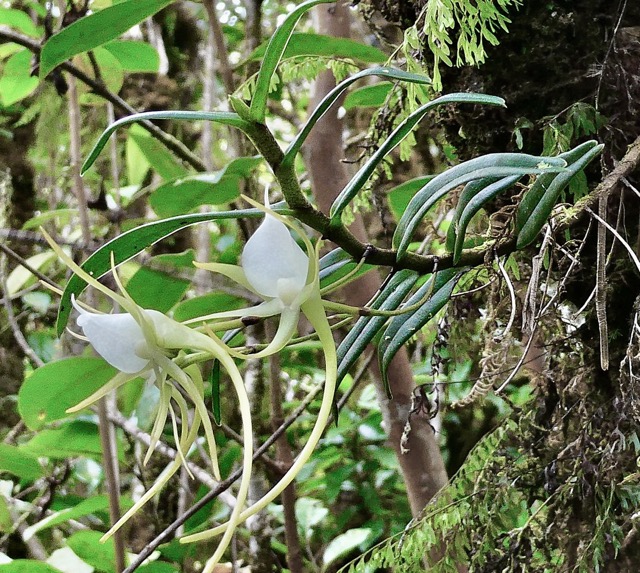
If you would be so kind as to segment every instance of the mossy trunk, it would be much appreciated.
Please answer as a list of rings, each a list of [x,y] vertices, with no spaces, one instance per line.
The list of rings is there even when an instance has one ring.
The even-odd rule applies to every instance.
[[[603,571],[636,571],[640,548],[632,515],[638,510],[636,449],[628,440],[636,441],[640,414],[640,273],[625,249],[606,232],[606,321],[608,326],[609,368],[602,370],[599,339],[603,321],[596,316],[593,300],[580,315],[585,324],[574,330],[561,318],[564,311],[574,312],[586,304],[595,287],[599,243],[596,237],[597,222],[586,215],[567,232],[557,233],[548,258],[552,283],[562,289],[553,313],[540,321],[538,344],[545,352],[545,367],[530,376],[536,384],[537,399],[529,412],[520,415],[519,430],[510,439],[526,474],[502,467],[505,479],[513,479],[525,497],[546,504],[541,530],[527,529],[506,549],[496,547],[485,570],[524,570],[543,540],[550,556],[555,550],[559,570],[570,571],[597,546]],[[519,11],[510,11],[509,33],[499,34],[500,45],[489,49],[486,63],[480,67],[442,70],[444,92],[473,91],[505,97],[508,109],[455,107],[440,115],[440,124],[462,160],[491,152],[518,151],[540,154],[549,142],[550,125],[564,125],[568,112],[576,102],[590,104],[607,119],[597,133],[586,136],[574,130],[571,145],[596,136],[606,145],[601,164],[588,172],[591,190],[618,162],[640,134],[640,2],[557,1],[551,2],[524,2]],[[640,242],[640,169],[636,166],[631,176],[614,187],[604,212],[607,220],[638,253]],[[425,1],[401,3],[372,0],[360,3],[406,28],[415,22]],[[523,276],[516,286],[524,294],[530,274],[530,261],[539,251],[539,241],[517,255]],[[572,245],[584,241],[577,264],[563,283],[570,262],[562,251],[576,252]],[[520,142],[513,132],[523,125]],[[504,569],[507,562],[520,563],[518,567]],[[425,48],[424,62],[433,61]]]

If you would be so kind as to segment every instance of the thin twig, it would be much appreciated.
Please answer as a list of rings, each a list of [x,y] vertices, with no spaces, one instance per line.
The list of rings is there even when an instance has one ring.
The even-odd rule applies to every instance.
[[[82,178],[80,172],[82,158],[80,137],[81,129],[81,120],[76,81],[76,77],[70,76],[68,80],[68,99],[70,146],[70,159],[72,175],[72,185],[78,206],[81,230],[84,244],[89,245],[92,241],[87,199]],[[107,397],[98,402],[99,431],[107,490],[111,525],[117,523],[121,516],[119,494],[118,464],[114,429],[108,418]],[[121,573],[126,566],[125,546],[123,532],[118,530],[114,536],[114,548],[116,572]]]
[[[93,92],[110,102],[118,109],[130,115],[138,113],[138,111],[117,95],[113,93],[103,84],[95,80],[69,62],[60,63],[60,68],[66,71],[92,89]],[[144,121],[139,123],[154,137],[160,141],[177,156],[198,171],[205,171],[205,167],[200,158],[188,149],[184,144],[149,121]],[[25,47],[35,54],[39,54],[40,46],[37,42],[4,26],[0,26],[0,38],[16,43]]]
[[[280,497],[283,508],[285,541],[287,549],[286,556],[288,568],[293,573],[300,573],[304,572],[304,566],[295,510],[296,494],[295,482],[285,488]],[[281,366],[279,354],[269,356],[271,425],[275,432],[282,424],[284,420],[282,391],[281,386]],[[276,459],[281,465],[281,476],[294,464],[294,456],[286,435],[282,434],[276,442]],[[265,325],[265,331],[268,339],[273,339],[275,335],[275,327],[268,321]]]
[[[7,321],[12,331],[15,340],[23,352],[37,367],[42,367],[44,363],[31,347],[22,332],[15,316],[13,309],[13,304],[7,291],[6,270],[6,258],[0,255],[0,286],[3,296],[2,298],[6,313]]]

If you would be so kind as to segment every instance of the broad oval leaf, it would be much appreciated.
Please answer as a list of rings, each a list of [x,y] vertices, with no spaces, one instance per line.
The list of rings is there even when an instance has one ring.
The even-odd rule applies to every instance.
[[[29,15],[21,10],[6,8],[0,8],[0,25],[6,25],[19,30],[28,36],[37,37],[39,36],[38,29],[29,16]]]
[[[21,417],[30,430],[40,430],[50,423],[67,417],[66,410],[80,402],[96,391],[117,374],[117,370],[100,358],[92,357],[72,357],[48,363],[34,371],[21,386],[18,396],[18,408]]]
[[[600,144],[587,151],[580,159],[569,165],[566,172],[558,174],[549,185],[542,197],[535,207],[518,234],[516,246],[519,249],[523,248],[533,242],[549,217],[554,207],[561,192],[579,172],[583,169],[602,152],[604,145]]]
[[[393,86],[387,82],[382,82],[374,85],[362,87],[354,90],[347,95],[342,106],[347,111],[357,108],[366,107],[372,107],[379,108],[383,106]]]
[[[453,93],[435,99],[420,107],[403,121],[379,147],[344,188],[333,203],[330,210],[331,224],[335,226],[339,225],[342,213],[347,206],[364,186],[384,157],[405,139],[421,119],[435,107],[450,103],[465,103],[504,106],[505,102],[502,98],[482,94],[464,93]]]
[[[24,451],[17,447],[8,444],[0,443],[0,472],[7,472],[27,481],[34,481],[44,476],[45,473],[36,456]]]
[[[406,315],[402,314],[392,318],[380,341],[378,348],[378,356],[385,389],[389,392],[389,384],[387,374],[388,367],[400,348],[426,324],[449,301],[452,292],[458,280],[466,270],[452,269],[447,269],[437,273],[417,290],[406,302],[403,306],[407,307],[419,303],[423,298],[428,297],[426,301],[414,312]]]
[[[340,557],[347,554],[354,549],[362,545],[371,537],[372,529],[368,528],[357,528],[349,530],[344,533],[339,535],[328,544],[323,554],[323,567],[325,568]]]
[[[292,32],[301,16],[314,6],[323,3],[329,3],[336,0],[307,0],[290,12],[282,23],[275,31],[265,51],[249,110],[251,119],[260,123],[264,121],[270,84],[273,75],[289,42]]]
[[[159,68],[160,60],[157,50],[152,46],[144,42],[127,40],[117,40],[104,45],[104,49],[110,52],[120,63],[123,69],[128,72],[149,73],[157,73]]]
[[[150,204],[159,217],[168,217],[185,214],[203,205],[220,205],[228,203],[239,197],[241,180],[248,177],[251,173],[263,160],[259,157],[244,157],[233,160],[222,170],[212,173],[205,173],[181,177],[166,182],[151,192],[149,199]]]
[[[42,47],[40,62],[40,78],[46,77],[55,67],[77,54],[91,50],[117,38],[132,27],[175,1],[173,0],[137,0],[120,3],[80,19],[53,35]]]
[[[36,89],[39,84],[39,78],[31,76],[31,65],[32,53],[27,50],[23,50],[12,55],[5,64],[0,81],[0,102],[4,107],[8,107],[13,104],[29,96]]]
[[[84,561],[93,567],[98,573],[116,573],[115,553],[113,537],[103,541],[101,539],[103,534],[97,531],[79,531],[71,535],[67,540],[67,545]]]
[[[23,450],[36,455],[53,459],[61,459],[78,456],[102,459],[102,449],[98,426],[92,422],[78,420],[71,423],[67,423],[56,429],[45,429],[40,431],[28,442],[19,447]],[[118,459],[124,462],[124,452],[121,441],[117,440]]]

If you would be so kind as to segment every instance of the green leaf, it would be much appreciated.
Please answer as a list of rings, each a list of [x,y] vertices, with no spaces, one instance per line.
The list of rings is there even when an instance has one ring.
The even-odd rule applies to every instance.
[[[269,90],[272,77],[284,53],[295,26],[302,15],[314,6],[323,3],[329,3],[334,0],[308,0],[298,6],[288,14],[282,23],[275,31],[265,51],[250,106],[250,115],[253,120],[260,123],[264,122]]]
[[[0,573],[62,573],[60,570],[49,565],[35,560],[18,559],[12,561],[12,562],[0,565]]]
[[[83,456],[101,460],[102,450],[98,426],[90,421],[76,421],[66,424],[56,429],[47,429],[39,431],[30,441],[19,447],[25,451],[40,456],[56,459],[63,459],[68,457]],[[124,461],[123,451],[120,443],[118,443],[118,460]]]
[[[0,79],[0,101],[4,107],[8,107],[13,104],[29,96],[36,89],[39,84],[39,79],[36,77],[31,77],[31,63],[32,55],[30,51],[26,50],[22,50],[9,58],[6,63]]]
[[[450,231],[453,227],[454,237],[453,261],[456,265],[460,258],[464,244],[464,240],[467,228],[471,220],[475,215],[484,205],[498,194],[512,187],[521,178],[521,174],[503,178],[496,181],[490,177],[482,180],[492,182],[485,186],[473,194],[465,194],[464,191],[462,195],[450,226]]]
[[[26,541],[38,532],[55,526],[73,519],[77,519],[85,516],[103,512],[107,513],[109,509],[109,499],[107,495],[97,495],[82,501],[73,506],[52,513],[28,528],[23,532],[23,537]],[[130,499],[122,497],[120,500],[120,507],[126,510],[134,504]]]
[[[135,273],[126,283],[126,290],[138,305],[143,308],[157,310],[163,313],[167,312],[180,301],[192,282],[158,270],[141,267]]]
[[[245,301],[238,297],[229,294],[217,292],[213,292],[205,295],[189,299],[183,302],[176,307],[173,313],[174,319],[178,321],[184,321],[221,311],[234,310],[245,306]]]
[[[326,95],[309,116],[303,127],[296,136],[287,149],[282,160],[282,166],[290,165],[294,160],[302,145],[313,127],[323,116],[337,100],[344,91],[353,83],[365,77],[372,76],[376,76],[413,83],[428,84],[431,80],[427,76],[409,73],[404,71],[388,67],[377,67],[364,70],[347,78],[341,82]]]
[[[398,224],[393,237],[393,244],[397,249],[398,260],[405,254],[411,242],[413,234],[429,210],[452,189],[476,179],[491,178],[500,178],[517,175],[521,176],[530,173],[560,172],[567,163],[561,158],[551,158],[512,153],[497,153],[482,156],[460,164],[440,174],[427,184],[413,197]]]
[[[76,65],[90,77],[94,77],[96,74],[94,64],[96,65],[99,71],[98,78],[102,80],[107,88],[114,93],[120,92],[124,82],[124,71],[118,59],[107,50],[101,47],[92,50],[93,58],[92,60],[87,53],[78,56]],[[79,82],[78,89],[81,104],[90,104],[99,105],[104,104],[104,97],[94,93],[91,88]]]
[[[557,175],[549,185],[542,197],[524,223],[518,235],[516,247],[519,249],[523,248],[533,242],[548,219],[556,203],[561,192],[570,182],[573,177],[574,177],[602,152],[604,145],[600,144],[587,151],[581,158],[567,167],[567,171]]]
[[[125,40],[118,40],[104,45],[104,49],[110,52],[120,63],[123,69],[128,72],[149,73],[157,73],[159,68],[160,59],[158,53],[155,48],[145,42]]]
[[[324,569],[339,558],[364,544],[371,535],[372,530],[368,528],[355,528],[349,530],[333,539],[327,546],[323,554],[322,560]]]
[[[352,91],[346,97],[343,104],[344,109],[348,111],[356,108],[365,107],[374,107],[379,108],[384,104],[392,88],[391,84],[386,82],[382,82],[377,84],[369,86],[365,86]]]
[[[113,537],[101,543],[102,533],[94,531],[80,531],[75,533],[67,539],[67,545],[84,561],[93,567],[100,573],[116,573],[114,542]]]
[[[391,211],[397,220],[401,217],[415,193],[435,177],[434,175],[428,175],[415,178],[407,181],[391,189],[387,193],[387,200]]]
[[[148,223],[132,229],[109,241],[93,253],[82,265],[83,269],[97,278],[111,270],[111,254],[113,251],[114,261],[116,266],[128,260],[146,248],[180,230],[195,224],[217,220],[232,219],[243,217],[251,217],[258,218],[264,215],[259,209],[249,209],[247,210],[226,211],[210,213],[199,213],[181,216]],[[66,285],[60,301],[56,330],[59,337],[67,324],[72,307],[71,302],[71,295],[79,296],[86,286],[85,280],[74,274],[70,278]],[[273,205],[274,210],[279,210]]]
[[[129,132],[128,137],[131,142],[136,145],[150,166],[164,179],[172,179],[184,176],[189,172],[184,166],[165,146],[142,127],[138,125],[133,125]]]
[[[0,444],[0,473],[7,472],[27,481],[34,481],[44,476],[44,471],[36,457],[13,446],[6,444]]]
[[[14,531],[15,527],[14,519],[8,506],[7,500],[4,496],[0,496],[0,533],[6,534],[10,534]]]
[[[153,561],[142,566],[137,569],[138,573],[178,573],[178,570],[172,565],[166,562],[157,561]]]
[[[40,77],[44,78],[58,65],[77,54],[91,50],[117,38],[135,25],[171,4],[174,0],[130,0],[81,18],[51,37],[42,48],[40,66]]]
[[[251,127],[249,123],[239,117],[236,113],[226,112],[170,111],[155,111],[153,112],[144,112],[125,117],[113,123],[103,132],[86,159],[81,169],[81,174],[85,173],[95,161],[97,157],[107,143],[111,134],[115,132],[119,127],[149,120],[165,120],[212,121],[238,128],[244,131],[251,131]]]
[[[26,268],[22,266],[17,266],[10,274],[6,282],[6,291],[10,296],[15,294],[25,287],[35,283],[38,279]],[[36,254],[30,257],[26,260],[30,267],[36,270],[43,272],[55,259],[55,253],[50,251]]]
[[[6,25],[16,29],[31,37],[38,37],[39,33],[38,29],[31,18],[25,12],[16,9],[0,8],[0,25]]]
[[[247,178],[251,173],[263,160],[259,157],[244,157],[233,160],[222,170],[212,173],[200,174],[181,177],[165,183],[152,192],[149,198],[150,205],[160,217],[169,217],[187,213],[203,205],[220,205],[228,203],[238,198],[240,193],[240,183],[242,178]]]
[[[212,398],[212,411],[213,419],[216,425],[220,426],[222,422],[221,405],[221,387],[220,383],[221,369],[220,361],[216,359],[213,363],[211,370],[210,379]]]
[[[340,225],[342,212],[364,186],[369,178],[383,159],[387,155],[408,136],[420,120],[435,107],[449,103],[467,103],[504,106],[504,100],[498,97],[479,94],[463,93],[453,93],[438,98],[422,106],[406,118],[377,149],[341,192],[332,205],[330,210],[331,224],[335,226]]]
[[[72,357],[48,363],[34,371],[21,386],[18,396],[18,407],[20,415],[29,429],[34,430],[40,430],[53,421],[67,417],[66,410],[82,401],[101,387],[115,375],[118,371],[99,358],[89,357]]]
[[[556,174],[552,173],[539,175],[521,200],[516,215],[516,230],[520,232],[551,183],[556,178]],[[559,157],[563,158],[568,164],[572,164],[597,145],[597,141],[591,140],[582,144],[567,152],[560,154]]]
[[[377,48],[350,39],[312,33],[292,33],[285,50],[281,57],[282,60],[303,56],[308,56],[338,58],[347,58],[366,63],[383,63],[389,58],[385,53]],[[263,59],[269,42],[264,42],[248,57],[248,61],[259,61]]]
[[[391,319],[380,341],[378,349],[379,366],[383,376],[384,387],[388,392],[389,386],[387,372],[389,365],[401,347],[425,325],[449,300],[454,287],[464,272],[457,269],[447,269],[439,272],[419,288],[406,302],[403,306],[407,307],[417,304],[426,296],[429,298],[414,312],[395,316]]]
[[[351,367],[363,353],[366,347],[373,339],[387,321],[387,316],[364,316],[359,318],[349,331],[337,350],[338,371],[337,378],[338,385]],[[396,310],[402,301],[417,281],[419,275],[415,272],[404,269],[393,274],[390,279],[382,288],[370,307],[377,310]]]

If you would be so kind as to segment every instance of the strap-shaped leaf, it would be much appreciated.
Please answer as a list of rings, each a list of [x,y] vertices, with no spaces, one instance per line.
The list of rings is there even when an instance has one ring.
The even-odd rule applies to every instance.
[[[516,215],[516,230],[519,233],[546,191],[557,176],[555,173],[549,173],[538,176],[530,188],[523,197],[518,207]],[[597,141],[591,140],[580,145],[569,151],[558,155],[566,161],[568,165],[572,164],[597,145]]]
[[[462,212],[472,197],[491,184],[500,180],[496,178],[489,177],[471,181],[465,185],[457,204],[454,214],[447,232],[445,245],[447,250],[451,252],[453,251],[455,245],[456,233],[456,225]]]
[[[380,330],[389,318],[384,316],[365,316],[359,318],[337,349],[338,369],[337,381],[339,384],[351,367],[362,354],[367,346]],[[406,269],[395,273],[384,287],[370,307],[379,310],[395,310],[410,291],[419,277],[418,273]]]
[[[336,248],[331,251],[322,257],[319,262],[319,277],[321,281],[341,269],[346,265],[353,262],[353,258],[347,252],[340,248]]]
[[[58,65],[77,54],[91,50],[108,42],[118,37],[137,24],[172,3],[174,0],[135,0],[137,1],[119,3],[82,18],[52,36],[42,47],[40,62],[40,78],[43,79]]]
[[[111,269],[111,253],[113,253],[114,262],[116,266],[126,261],[160,240],[180,230],[195,224],[216,220],[229,219],[244,217],[261,217],[265,214],[257,209],[248,209],[220,212],[190,214],[148,223],[132,229],[109,241],[93,253],[81,266],[88,273],[97,278],[101,277]],[[57,334],[61,335],[68,321],[72,307],[71,302],[71,296],[79,297],[88,284],[81,278],[74,274],[70,278],[63,292],[59,307],[57,321]],[[271,207],[275,210],[281,210],[282,204]]]
[[[551,158],[512,153],[503,154],[488,154],[460,164],[444,172],[425,185],[412,199],[399,222],[393,237],[393,245],[398,251],[397,256],[399,260],[406,252],[416,229],[428,211],[443,197],[452,189],[475,179],[490,178],[500,178],[517,175],[521,176],[530,173],[544,173],[549,171],[560,172],[567,163],[559,157]]]
[[[238,128],[245,132],[250,131],[250,123],[240,118],[236,113],[228,112],[173,111],[155,111],[153,112],[144,112],[125,117],[111,124],[101,135],[89,154],[82,167],[81,174],[84,174],[92,165],[108,141],[110,137],[119,127],[148,120],[185,120],[196,121],[200,120],[216,122]]]
[[[387,374],[388,367],[400,348],[426,324],[449,300],[456,283],[466,270],[454,269],[447,269],[437,273],[418,289],[406,302],[403,306],[408,307],[417,303],[427,295],[429,299],[414,312],[410,314],[402,314],[392,318],[380,341],[378,348],[378,357],[385,390],[390,399],[391,395]]]
[[[464,243],[465,236],[468,225],[477,212],[490,200],[503,191],[513,186],[521,177],[521,174],[503,178],[488,185],[470,197],[465,197],[466,205],[462,205],[462,214],[458,217],[454,217],[455,221],[451,223],[454,230],[455,237],[453,253],[453,261],[456,265],[460,259]],[[460,210],[461,200],[456,211],[456,216]]]
[[[292,33],[300,17],[312,7],[322,3],[330,3],[336,0],[307,0],[289,13],[283,22],[275,31],[266,49],[259,72],[250,106],[250,115],[253,120],[260,123],[264,122],[269,90],[272,77],[280,61],[290,39]]]
[[[377,67],[364,70],[351,76],[340,83],[328,93],[313,111],[300,131],[296,136],[287,149],[282,163],[285,164],[292,162],[315,124],[319,121],[328,110],[349,86],[362,78],[370,76],[378,76],[386,79],[414,83],[427,84],[431,82],[430,78],[426,76],[410,73],[390,67]]]
[[[522,228],[518,235],[516,245],[518,249],[523,248],[533,242],[549,217],[556,203],[561,192],[569,183],[571,179],[601,153],[604,145],[599,144],[588,151],[579,159],[567,167],[567,171],[557,175],[549,185],[542,197],[524,223]]]
[[[379,147],[344,188],[331,206],[330,213],[332,226],[339,225],[342,212],[364,186],[384,157],[405,139],[421,119],[430,111],[437,106],[450,103],[466,103],[505,106],[503,98],[481,94],[463,93],[453,93],[438,98],[422,106],[406,118]]]

